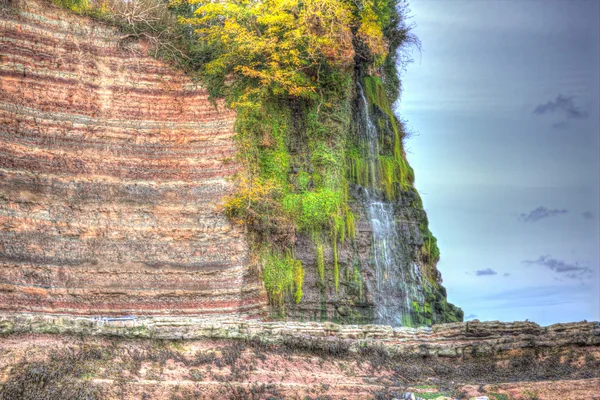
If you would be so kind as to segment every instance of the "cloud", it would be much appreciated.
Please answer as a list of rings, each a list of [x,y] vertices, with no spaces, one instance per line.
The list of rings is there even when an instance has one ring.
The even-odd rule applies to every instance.
[[[477,315],[473,314],[469,314],[469,315],[465,317],[465,320],[468,320],[477,318]]]
[[[537,105],[534,110],[533,113],[537,115],[541,115],[551,113],[564,113],[567,119],[579,119],[586,118],[590,115],[588,112],[576,106],[572,96],[566,96],[559,94],[554,101],[549,101],[543,104]]]
[[[585,211],[587,212],[582,213],[582,217],[587,220],[589,220],[593,219],[593,214],[589,211]]]
[[[535,260],[524,260],[523,263],[529,265],[535,265],[542,266],[562,275],[563,277],[571,279],[582,279],[585,277],[591,277],[592,273],[592,268],[581,266],[577,263],[568,263],[562,260],[555,259],[548,255],[544,255]]]
[[[510,276],[512,274],[508,273],[504,273],[503,276],[506,277]]]
[[[568,210],[564,209],[548,209],[543,206],[541,206],[528,213],[524,213],[520,214],[520,219],[525,222],[536,222],[542,219],[568,213]]]
[[[490,268],[485,268],[487,269],[477,270],[475,272],[476,276],[484,276],[497,275],[497,272]]]

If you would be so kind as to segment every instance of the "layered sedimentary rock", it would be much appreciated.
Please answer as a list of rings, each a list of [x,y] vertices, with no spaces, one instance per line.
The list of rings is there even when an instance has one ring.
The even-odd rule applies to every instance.
[[[573,345],[582,346],[600,346],[600,325],[596,322],[563,323],[544,327],[532,322],[482,322],[476,321],[435,325],[431,328],[392,327],[385,325],[342,325],[326,322],[273,322],[249,321],[224,317],[210,319],[194,317],[140,317],[132,319],[99,319],[68,316],[25,314],[9,314],[0,314],[0,334],[39,334],[52,333],[56,334],[173,340],[187,340],[218,339],[249,340],[255,338],[267,343],[281,343],[287,340],[320,339],[330,342],[345,342],[350,350],[357,351],[366,344],[376,344],[395,352],[425,356],[459,357],[489,354],[524,348],[556,347]]]
[[[181,317],[142,317],[134,321],[90,320],[65,316],[2,314],[0,320],[0,399],[25,398],[23,394],[47,394],[70,399],[123,398],[127,399],[298,398],[319,398],[376,399],[410,398],[409,391],[417,398],[461,399],[485,395],[489,399],[595,399],[600,378],[600,326],[596,323],[557,324],[545,328],[530,322],[473,322],[436,325],[431,328],[394,328],[378,325],[346,326],[329,323],[287,323]]]
[[[233,189],[229,179],[238,167],[232,160],[236,151],[232,138],[235,115],[220,102],[210,102],[206,91],[187,77],[149,56],[144,42],[123,44],[118,31],[43,2],[27,1],[0,13],[0,309],[77,314],[188,314],[255,315],[263,313],[266,303],[260,279],[248,271],[248,248],[242,231],[217,210],[224,196]]]

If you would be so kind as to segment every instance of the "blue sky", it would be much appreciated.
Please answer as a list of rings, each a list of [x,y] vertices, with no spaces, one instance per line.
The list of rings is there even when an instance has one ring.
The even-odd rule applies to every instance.
[[[416,35],[421,39],[423,52],[413,51],[414,61],[403,74],[403,94],[397,110],[413,133],[405,144],[430,221],[430,228],[437,237],[441,253],[440,268],[450,301],[462,307],[467,317],[483,320],[530,320],[545,325],[557,322],[599,319],[600,128],[599,37],[600,2],[593,0],[465,0],[412,0],[410,8]]]

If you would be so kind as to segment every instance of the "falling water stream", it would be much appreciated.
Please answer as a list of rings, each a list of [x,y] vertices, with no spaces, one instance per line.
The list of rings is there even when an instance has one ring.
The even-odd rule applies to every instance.
[[[405,325],[412,325],[411,309],[413,300],[422,303],[423,299],[423,291],[419,267],[412,259],[408,243],[402,236],[407,231],[408,227],[398,223],[393,203],[385,199],[382,193],[377,187],[380,178],[377,166],[377,158],[379,154],[379,131],[373,120],[362,86],[358,83],[358,91],[361,97],[361,110],[360,119],[362,134],[365,141],[363,148],[368,151],[367,158],[369,169],[369,184],[363,188],[365,196],[365,206],[372,230],[372,256],[376,277],[376,285],[370,289],[374,296],[377,323],[396,326]]]

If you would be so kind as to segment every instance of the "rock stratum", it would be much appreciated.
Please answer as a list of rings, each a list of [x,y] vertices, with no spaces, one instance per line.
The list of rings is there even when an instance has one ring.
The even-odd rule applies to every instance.
[[[562,323],[544,327],[532,322],[484,322],[476,321],[435,325],[431,327],[410,328],[381,325],[342,325],[329,322],[266,322],[240,319],[185,317],[123,317],[119,318],[66,316],[62,315],[9,313],[0,315],[0,334],[58,334],[168,340],[192,340],[215,339],[248,340],[255,338],[268,343],[281,343],[288,340],[321,339],[331,342],[346,342],[350,350],[357,351],[365,344],[380,345],[392,351],[423,356],[460,357],[475,355],[489,355],[516,349],[569,346],[600,346],[600,324],[596,322]]]
[[[391,399],[395,398],[450,399],[484,396],[488,399],[597,399],[600,382],[600,326],[596,323],[583,322],[542,327],[532,322],[470,322],[435,325],[431,328],[396,328],[378,325],[344,325],[310,322],[300,323],[264,322],[222,318],[212,320],[190,317],[144,317],[126,321],[37,314],[1,314],[0,322],[0,399],[23,398],[33,393],[42,396],[49,393],[56,395],[52,398],[93,399],[99,398],[146,399],[279,399],[283,398],[306,399]]]
[[[136,314],[212,314],[253,317],[263,314],[268,303],[260,279],[249,271],[247,240],[239,227],[233,226],[218,208],[233,186],[228,179],[239,168],[232,160],[236,149],[232,139],[235,114],[220,102],[210,102],[206,91],[184,75],[149,56],[144,42],[123,43],[117,30],[43,2],[27,1],[2,11],[0,25],[0,309],[89,315]]]

